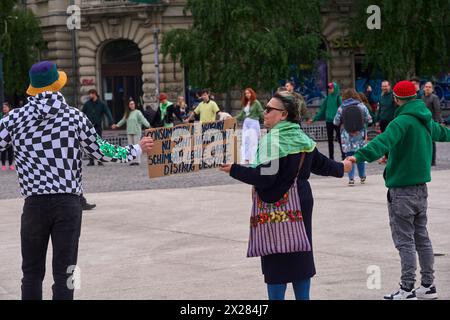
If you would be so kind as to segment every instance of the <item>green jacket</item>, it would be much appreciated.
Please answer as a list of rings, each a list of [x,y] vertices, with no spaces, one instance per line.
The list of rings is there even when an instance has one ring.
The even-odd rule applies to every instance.
[[[264,113],[261,103],[257,100],[256,99],[250,107],[249,114],[248,116],[247,116],[244,110],[241,111],[236,117],[238,121],[242,121],[246,119],[248,117],[248,118],[260,121],[264,119],[263,111]]]
[[[117,125],[119,127],[123,126],[126,122],[127,126],[127,134],[140,135],[142,132],[142,126],[149,128],[150,126],[149,122],[147,121],[140,110],[135,110],[130,112],[128,119],[123,118]]]
[[[392,121],[394,118],[395,113],[396,109],[396,105],[394,101],[393,93],[391,90],[389,93],[384,95],[384,94],[380,97],[379,106],[376,116],[376,122],[383,121]]]
[[[355,157],[359,163],[366,161],[371,162],[380,158],[389,151],[388,161],[384,173],[385,183],[386,187],[390,188],[410,186],[427,183],[431,180],[432,141],[446,142],[450,141],[450,130],[433,121],[431,113],[422,100],[415,99],[396,109],[394,120],[390,122],[384,133],[380,134],[367,145],[356,152]]]
[[[327,122],[333,122],[338,109],[341,104],[342,106],[342,98],[340,95],[340,88],[337,83],[333,82],[334,88],[334,92],[326,97],[321,106],[318,112],[313,119],[313,121],[325,120]]]
[[[101,125],[102,123],[102,119],[105,114],[108,119],[109,123],[113,123],[111,112],[107,106],[99,99],[98,98],[95,102],[92,100],[88,100],[84,105],[82,109],[83,113],[85,113],[88,118],[94,126],[97,125]]]

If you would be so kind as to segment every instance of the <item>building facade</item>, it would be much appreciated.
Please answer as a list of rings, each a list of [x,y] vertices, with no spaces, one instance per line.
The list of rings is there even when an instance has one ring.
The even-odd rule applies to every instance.
[[[160,45],[163,33],[174,28],[187,28],[192,21],[191,17],[185,15],[183,11],[186,0],[162,0],[152,4],[139,4],[123,0],[27,0],[26,5],[39,17],[48,50],[42,53],[41,58],[55,61],[59,67],[67,72],[70,80],[65,90],[66,95],[73,104],[79,106],[86,101],[89,89],[96,88],[111,109],[117,122],[121,117],[125,103],[131,98],[136,100],[145,107],[156,103],[155,33]],[[303,87],[305,96],[310,95],[309,103],[316,106],[325,93],[326,83],[334,80],[344,87],[354,86],[364,74],[362,67],[362,52],[358,45],[349,42],[342,24],[344,17],[350,13],[352,0],[332,0],[332,5],[322,9],[323,25],[323,44],[330,56],[329,60],[318,63],[313,72],[309,86]],[[175,99],[177,95],[186,95],[189,87],[182,66],[159,54],[159,68],[160,90],[168,93],[171,99]],[[239,92],[234,92],[233,109],[239,109]],[[220,101],[221,95],[216,92],[216,98]]]

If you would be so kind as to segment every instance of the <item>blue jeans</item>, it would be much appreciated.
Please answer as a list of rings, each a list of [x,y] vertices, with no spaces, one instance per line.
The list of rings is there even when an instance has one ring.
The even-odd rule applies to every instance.
[[[311,279],[309,278],[304,280],[292,283],[296,300],[310,300],[310,295],[309,297]],[[285,300],[285,295],[287,287],[287,284],[267,284],[269,300]]]
[[[364,178],[366,177],[365,170],[365,164],[363,161],[362,163],[358,163],[353,165],[351,170],[348,175],[350,180],[353,180],[355,175],[355,165],[358,169],[359,176],[360,178]],[[346,156],[347,157],[352,156],[356,153],[354,152],[349,152],[345,154]]]

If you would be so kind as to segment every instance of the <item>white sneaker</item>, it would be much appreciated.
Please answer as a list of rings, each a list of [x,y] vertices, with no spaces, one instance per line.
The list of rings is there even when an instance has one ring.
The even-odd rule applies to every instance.
[[[400,289],[397,291],[391,294],[388,294],[384,296],[384,300],[417,300],[416,293],[415,295],[415,290],[408,291],[404,290],[400,285]]]
[[[439,297],[438,296],[435,285],[431,285],[430,287],[426,287],[422,285],[420,287],[414,290],[415,293],[417,298],[420,299],[424,299],[429,300],[436,299]]]

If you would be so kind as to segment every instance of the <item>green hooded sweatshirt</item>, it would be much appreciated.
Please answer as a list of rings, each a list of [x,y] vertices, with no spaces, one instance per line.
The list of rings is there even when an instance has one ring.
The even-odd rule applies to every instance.
[[[432,141],[446,142],[450,141],[450,130],[433,121],[431,113],[422,100],[414,99],[397,108],[394,120],[390,122],[384,133],[379,135],[363,148],[356,152],[355,157],[359,163],[366,161],[371,162],[380,158],[389,151],[388,161],[384,173],[385,185],[389,188],[394,188],[410,186],[427,183],[431,180]]]
[[[321,106],[319,111],[314,118],[313,121],[325,120],[327,122],[333,122],[338,109],[341,104],[342,106],[342,99],[340,95],[340,88],[337,83],[333,82],[334,89],[333,93],[328,95],[323,102]]]

